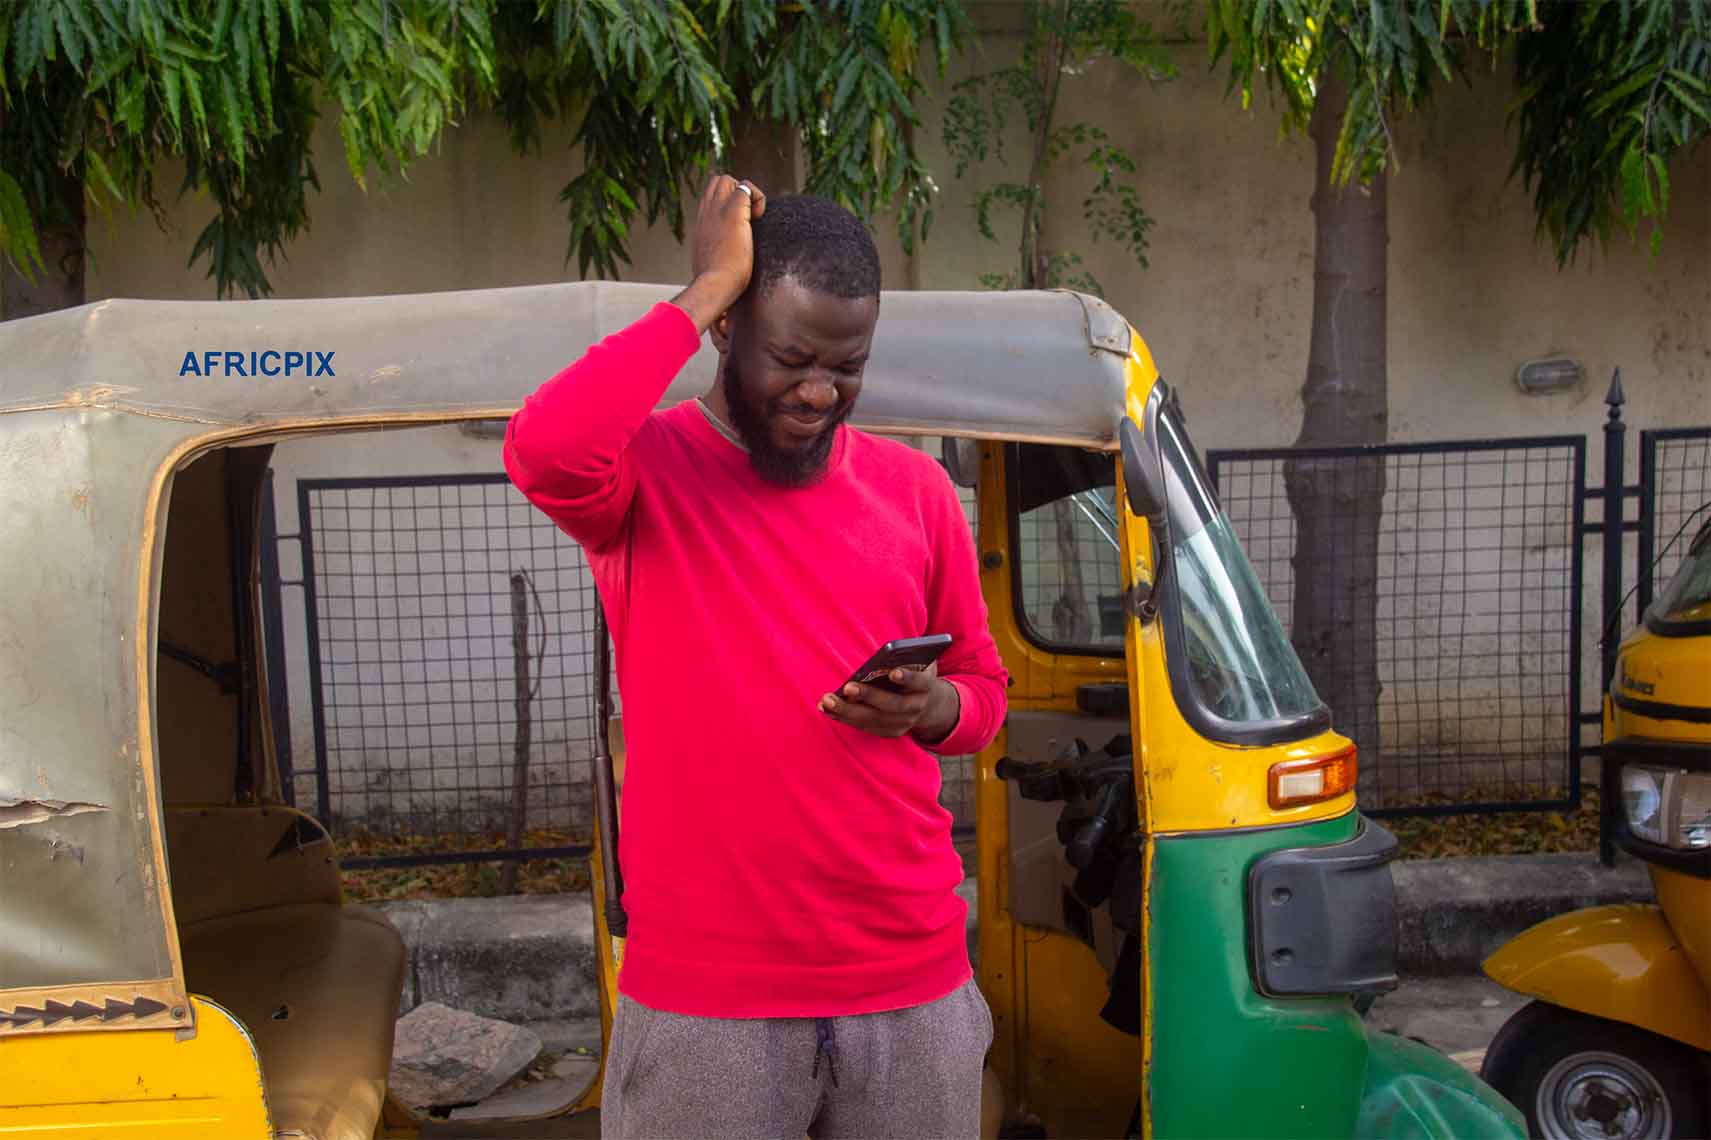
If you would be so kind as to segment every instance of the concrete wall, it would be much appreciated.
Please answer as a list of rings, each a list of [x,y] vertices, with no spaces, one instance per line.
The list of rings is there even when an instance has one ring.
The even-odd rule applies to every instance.
[[[1397,124],[1401,168],[1390,181],[1389,341],[1391,436],[1400,441],[1592,432],[1589,475],[1598,477],[1602,393],[1613,367],[1621,366],[1636,427],[1711,423],[1711,147],[1678,162],[1664,250],[1656,259],[1622,236],[1561,271],[1535,231],[1527,195],[1507,178],[1511,140],[1504,118],[1514,90],[1504,75],[1481,75],[1471,89],[1445,89],[1430,110]],[[1207,69],[1203,44],[1175,48],[1181,78],[1155,88],[1107,66],[1071,81],[1064,94],[1064,121],[1092,120],[1137,153],[1142,200],[1156,219],[1148,270],[1085,238],[1077,213],[1083,179],[1071,170],[1052,180],[1048,240],[1080,251],[1113,302],[1137,325],[1181,396],[1200,447],[1287,445],[1297,433],[1307,352],[1312,288],[1311,142],[1283,136],[1264,97],[1247,113],[1224,95],[1224,77]],[[544,157],[514,158],[498,124],[476,115],[400,182],[364,194],[348,179],[329,117],[319,132],[323,192],[313,201],[314,228],[272,273],[280,297],[467,289],[565,279],[561,187],[574,172],[563,135],[548,135]],[[1398,742],[1472,737],[1483,745],[1529,729],[1501,728],[1520,700],[1560,707],[1557,696],[1502,685],[1501,679],[1539,670],[1567,635],[1525,617],[1507,626],[1500,591],[1529,573],[1541,581],[1566,574],[1574,543],[1568,499],[1498,501],[1479,526],[1533,516],[1456,563],[1432,562],[1431,535],[1462,519],[1470,501],[1446,499],[1442,477],[1395,484],[1386,507],[1396,535],[1386,555],[1386,637],[1414,652],[1432,638],[1474,636],[1451,653],[1489,654],[1487,676],[1387,676]],[[889,287],[966,288],[1015,260],[1012,249],[979,238],[970,209],[976,177],[952,179],[939,142],[939,103],[931,101],[918,139],[944,190],[931,240],[914,258],[905,257],[887,220],[877,226]],[[89,296],[209,297],[212,285],[182,262],[209,210],[205,202],[171,204],[164,234],[145,216],[94,221]],[[279,454],[282,529],[290,530],[296,476],[498,469],[493,448],[441,430],[370,437],[358,448],[291,445]],[[1583,362],[1588,381],[1576,391],[1544,397],[1522,395],[1512,380],[1521,361],[1561,352]],[[665,230],[637,232],[631,279],[683,280],[688,258]],[[1288,598],[1288,534],[1249,533],[1250,546],[1280,604]],[[1583,705],[1595,701],[1596,582],[1588,575],[1583,624]],[[306,749],[306,678],[299,661],[292,682],[299,763]],[[1016,41],[997,34],[984,40],[984,61],[1000,61]],[[1447,602],[1456,583],[1486,591],[1497,601]],[[1682,487],[1705,486],[1703,473],[1686,472]]]

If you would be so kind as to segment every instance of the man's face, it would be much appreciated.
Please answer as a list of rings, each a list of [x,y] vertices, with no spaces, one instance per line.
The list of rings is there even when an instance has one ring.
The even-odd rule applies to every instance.
[[[809,485],[823,473],[838,427],[852,410],[860,388],[878,314],[878,297],[842,298],[808,289],[786,276],[759,295],[752,295],[727,317],[720,347],[723,356],[721,382],[735,432],[744,440],[756,472],[771,482],[793,487]]]

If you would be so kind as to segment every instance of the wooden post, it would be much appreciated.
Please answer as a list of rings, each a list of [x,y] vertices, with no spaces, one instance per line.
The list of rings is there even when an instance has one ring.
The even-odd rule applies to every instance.
[[[510,577],[512,611],[516,724],[512,781],[512,800],[507,849],[516,850],[522,848],[526,824],[532,695],[529,638],[528,583],[525,575],[519,571]],[[499,878],[499,894],[508,894],[514,891],[520,863],[514,859],[505,862]]]

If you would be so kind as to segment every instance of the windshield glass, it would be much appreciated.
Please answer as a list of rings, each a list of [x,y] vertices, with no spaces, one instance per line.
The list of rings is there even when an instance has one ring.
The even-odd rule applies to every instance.
[[[1656,618],[1666,623],[1696,623],[1711,622],[1711,525],[1696,536],[1686,559],[1672,578],[1655,604],[1653,612]]]
[[[1158,438],[1168,489],[1169,526],[1186,677],[1192,696],[1206,712],[1227,721],[1247,723],[1289,720],[1317,712],[1322,704],[1276,617],[1228,521],[1219,508],[1175,415],[1167,407],[1158,413]]]

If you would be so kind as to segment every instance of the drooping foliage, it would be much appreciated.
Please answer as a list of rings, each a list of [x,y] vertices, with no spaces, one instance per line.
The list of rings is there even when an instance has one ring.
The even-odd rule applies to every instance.
[[[1215,0],[1208,12],[1208,39],[1215,61],[1227,61],[1231,83],[1247,105],[1256,86],[1267,85],[1282,98],[1287,126],[1306,128],[1321,78],[1332,67],[1347,76],[1350,97],[1336,140],[1334,171],[1337,180],[1368,179],[1395,160],[1392,121],[1425,103],[1437,82],[1462,78],[1475,63],[1494,67],[1512,56],[1520,90],[1513,109],[1514,169],[1533,196],[1537,219],[1562,264],[1589,238],[1607,239],[1618,226],[1633,232],[1646,221],[1656,250],[1669,201],[1669,162],[1711,135],[1711,0],[1279,0]]]
[[[319,114],[334,114],[349,174],[360,184],[396,174],[432,149],[444,128],[481,111],[502,116],[519,151],[540,150],[549,119],[569,125],[570,153],[544,156],[566,163],[567,248],[581,272],[616,275],[629,256],[628,234],[638,215],[682,229],[681,199],[728,147],[735,104],[800,133],[809,159],[807,187],[869,213],[896,208],[907,243],[926,231],[934,187],[911,142],[923,58],[943,69],[968,24],[957,0],[838,0],[789,5],[766,0],[21,0],[0,2],[0,254],[28,272],[56,271],[42,262],[41,232],[83,225],[79,186],[92,202],[161,209],[160,159],[181,159],[186,176],[176,191],[208,194],[217,212],[193,244],[191,263],[204,258],[219,293],[267,294],[266,268],[309,223],[311,192],[321,184],[311,147]]]

